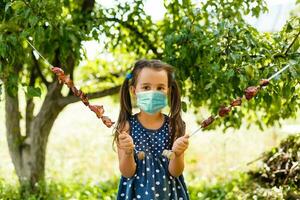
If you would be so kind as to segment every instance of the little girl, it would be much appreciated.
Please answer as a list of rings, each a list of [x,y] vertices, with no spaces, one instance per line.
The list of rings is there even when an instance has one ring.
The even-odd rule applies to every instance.
[[[179,200],[187,200],[189,197],[182,173],[184,169],[184,153],[188,146],[188,136],[185,132],[185,124],[181,117],[181,103],[180,94],[177,83],[174,79],[174,72],[171,66],[158,60],[147,60],[143,59],[136,62],[131,73],[127,75],[120,92],[120,99],[121,105],[115,133],[114,141],[117,145],[119,164],[119,168],[122,175],[120,180],[117,200],[125,199],[132,200],[136,199],[149,200],[166,200],[170,199]],[[169,160],[161,155],[164,149],[172,150],[175,154],[175,159]],[[135,100],[137,105],[140,109],[140,113],[132,114],[132,105],[130,93]],[[169,102],[170,110],[169,116],[160,112]],[[138,159],[137,152],[145,152],[144,159]]]

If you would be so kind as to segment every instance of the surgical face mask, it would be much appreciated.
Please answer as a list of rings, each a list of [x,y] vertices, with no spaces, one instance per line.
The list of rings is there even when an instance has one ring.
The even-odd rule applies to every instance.
[[[162,109],[167,105],[167,96],[162,92],[158,91],[154,91],[150,90],[152,91],[147,91],[139,92],[135,95],[137,95],[137,106],[142,110],[150,114],[154,114],[161,110]]]

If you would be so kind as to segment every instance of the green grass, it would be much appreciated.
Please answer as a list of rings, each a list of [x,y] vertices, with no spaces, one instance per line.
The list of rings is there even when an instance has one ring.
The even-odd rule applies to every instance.
[[[0,199],[19,200],[19,199],[34,200],[46,199],[48,200],[69,199],[92,200],[100,199],[107,200],[111,200],[116,198],[117,189],[116,188],[117,183],[117,179],[115,178],[109,181],[98,183],[94,183],[90,181],[81,182],[77,182],[73,180],[56,181],[48,180],[46,186],[44,184],[36,185],[39,190],[38,194],[33,195],[29,194],[22,194],[25,195],[21,197],[17,186],[9,185],[0,180]]]
[[[254,200],[270,200],[268,199],[277,200],[286,199],[290,191],[297,192],[295,188],[293,189],[286,187],[279,187],[265,188],[255,182],[245,173],[233,173],[231,179],[225,180],[219,177],[216,183],[213,184],[203,181],[188,187],[191,200],[247,200],[245,199]],[[74,200],[94,200],[98,199],[105,200],[109,200],[116,199],[118,180],[117,178],[113,178],[109,181],[96,183],[90,181],[82,182],[77,182],[73,180],[57,181],[48,180],[46,188],[41,185],[36,186],[39,188],[45,188],[35,195],[29,195],[25,198],[21,198],[16,185],[11,185],[5,184],[3,180],[0,179],[0,199],[15,200],[23,199],[28,200],[40,200],[44,199],[51,200],[69,199]]]

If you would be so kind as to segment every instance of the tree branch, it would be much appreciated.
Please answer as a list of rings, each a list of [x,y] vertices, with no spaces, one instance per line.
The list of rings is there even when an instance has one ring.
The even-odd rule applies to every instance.
[[[44,76],[41,71],[40,66],[37,59],[35,57],[33,53],[33,52],[32,50],[32,55],[35,66],[36,71],[37,69],[38,74],[40,77],[42,81],[46,86],[47,87],[48,87],[50,83],[48,82]]]
[[[95,0],[84,0],[82,6],[82,12],[90,13],[93,9],[94,8]]]
[[[70,74],[69,74],[72,81],[74,78],[74,73],[75,63],[75,59],[72,53],[71,52],[68,56],[67,61],[67,65],[68,65],[67,67],[70,71],[69,70]],[[68,95],[68,96],[72,95],[72,91],[70,89]]]
[[[34,108],[33,98],[30,98],[26,100],[26,110],[25,108],[26,114],[25,112],[26,116],[26,120],[25,118],[26,124],[26,135],[27,137],[30,132],[30,126],[33,118],[33,114]],[[36,75],[35,71],[38,69],[34,68],[33,67],[31,74],[29,84],[29,86],[34,86],[36,77],[35,75]]]
[[[285,52],[284,55],[287,55],[288,52],[295,42],[299,36],[300,34],[300,30],[292,42],[288,47]]]
[[[21,172],[21,150],[22,138],[20,124],[19,100],[18,97],[18,87],[17,89],[16,96],[10,96],[9,91],[8,93],[9,88],[5,83],[4,87],[5,95],[5,113],[6,131],[7,141],[11,158],[13,163],[16,168],[16,172],[20,178]],[[16,73],[17,77],[18,75],[18,70]]]
[[[136,35],[143,40],[146,45],[148,45],[149,49],[151,49],[153,52],[157,57],[157,58],[161,58],[162,54],[158,53],[157,49],[150,40],[147,36],[142,34],[136,27],[130,24],[125,21],[123,21],[117,18],[113,17],[114,18],[106,18],[106,20],[113,21],[113,22],[117,22],[121,25],[125,27],[131,31]]]
[[[111,95],[116,94],[118,93],[121,87],[122,86],[116,86],[114,87],[100,91],[92,93],[87,94],[88,99],[100,98],[103,97]],[[66,105],[80,101],[80,98],[77,97],[73,95],[74,96],[69,96],[63,97],[58,100],[58,104],[61,106],[66,106]]]

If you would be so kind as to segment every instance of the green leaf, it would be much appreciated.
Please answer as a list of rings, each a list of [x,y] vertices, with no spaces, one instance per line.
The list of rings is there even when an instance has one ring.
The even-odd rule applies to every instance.
[[[7,89],[8,93],[11,97],[15,97],[17,95],[18,87],[18,76],[14,74],[9,74],[7,84]]]
[[[14,10],[18,10],[25,6],[25,3],[22,1],[14,1],[11,5],[11,6]]]
[[[187,110],[187,106],[186,102],[182,101],[181,103],[182,107],[182,109],[185,113]]]
[[[215,80],[212,80],[211,82],[207,84],[204,88],[204,90],[206,90],[210,89],[215,82]]]
[[[32,27],[36,25],[38,21],[38,17],[34,16],[33,16],[29,18],[29,22]]]
[[[293,28],[291,24],[289,23],[287,23],[286,32],[287,33],[291,33],[289,32],[293,31]]]
[[[31,86],[28,86],[27,89],[27,94],[26,92],[27,97],[31,98],[32,97],[40,97],[41,96],[41,92],[40,88],[36,88]]]
[[[6,49],[6,45],[2,43],[0,46],[0,57],[5,58]]]
[[[10,2],[6,4],[5,8],[5,12],[9,11],[8,10],[11,6],[11,2]]]
[[[229,78],[233,77],[235,73],[233,69],[231,69],[227,72],[226,73],[227,77]]]

